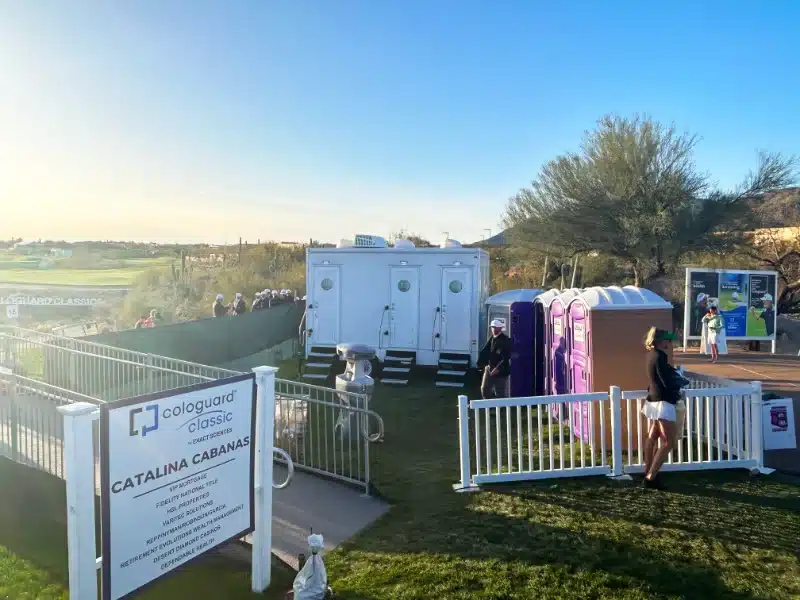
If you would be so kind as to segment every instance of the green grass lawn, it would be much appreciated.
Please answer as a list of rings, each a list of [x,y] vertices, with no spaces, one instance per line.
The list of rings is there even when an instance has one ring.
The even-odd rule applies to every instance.
[[[608,481],[604,478],[571,479],[504,487],[477,494],[455,494],[450,487],[458,478],[458,441],[456,431],[456,390],[440,390],[429,384],[423,388],[394,389],[378,386],[371,407],[381,414],[386,423],[386,442],[372,449],[372,476],[378,491],[395,505],[380,521],[325,559],[333,587],[343,598],[394,599],[430,598],[591,600],[600,598],[729,600],[786,599],[800,595],[800,480],[777,475],[753,479],[744,471],[665,474],[666,492],[648,491],[634,484]]]
[[[12,269],[4,268],[0,269],[0,283],[6,283],[52,285],[120,286],[124,287],[132,285],[135,280],[149,270],[155,268],[166,268],[173,260],[166,258],[156,258],[154,259],[131,259],[126,261],[126,267],[118,268],[75,269],[64,268],[38,269]]]
[[[46,474],[13,463],[0,457],[0,600],[64,600],[68,599],[65,509],[64,485]],[[238,600],[252,600],[256,598],[271,600],[283,599],[293,580],[293,572],[276,561],[273,565],[273,582],[267,594],[257,595],[250,593],[250,569],[248,565],[214,554],[166,577],[140,596],[144,600],[201,600],[206,598]]]
[[[0,269],[0,283],[36,284],[47,285],[123,286],[129,286],[140,276],[148,270],[144,267],[113,269]]]

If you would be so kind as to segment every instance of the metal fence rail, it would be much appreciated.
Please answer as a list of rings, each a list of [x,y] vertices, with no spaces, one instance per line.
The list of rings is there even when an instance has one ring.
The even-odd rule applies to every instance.
[[[21,375],[106,401],[166,390],[238,375],[240,372],[149,354],[111,347],[100,344],[23,330],[7,328],[0,332],[0,365],[11,369]]]
[[[52,474],[63,478],[63,419],[57,411],[58,406],[78,401],[100,404],[98,399],[61,389],[43,382],[12,374],[0,373],[0,455],[20,463]]]
[[[32,435],[40,435],[60,452],[61,437],[49,436],[51,420],[61,425],[54,407],[66,401],[87,400],[93,402],[109,401],[173,389],[241,374],[237,371],[215,367],[12,327],[0,327],[0,366],[12,370],[18,377],[37,384],[50,386],[55,394],[47,416],[50,421],[30,421]],[[369,492],[370,444],[383,440],[383,422],[378,414],[368,408],[368,396],[276,378],[276,416],[274,445],[288,453],[297,468],[363,486]],[[11,428],[12,424],[0,414],[0,427]],[[38,406],[32,414],[39,418],[46,406]]]
[[[275,446],[288,452],[296,468],[364,486],[365,493],[369,493],[370,477],[370,444],[383,440],[384,424],[380,416],[369,408],[367,395],[341,391],[294,381],[276,379],[276,403]]]

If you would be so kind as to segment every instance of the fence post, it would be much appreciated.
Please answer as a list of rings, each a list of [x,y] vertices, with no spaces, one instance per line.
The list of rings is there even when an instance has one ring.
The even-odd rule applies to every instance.
[[[146,380],[146,392],[151,393],[155,391],[155,387],[153,384],[153,358],[152,354],[148,353],[145,358]]]
[[[369,451],[370,447],[369,422],[369,393],[363,393],[364,402],[363,406],[366,412],[362,413],[362,425],[360,428],[360,433],[364,441],[364,455],[365,477],[365,489],[364,496],[369,497],[370,493],[370,460]]]
[[[762,411],[763,407],[762,394],[762,383],[759,381],[754,381],[750,383],[754,391],[750,394],[751,400],[751,459],[755,459],[757,463],[755,469],[762,474],[770,474],[775,470],[764,466],[763,457],[763,426]]]
[[[460,461],[460,482],[453,485],[453,489],[458,492],[475,491],[479,488],[471,482],[471,467],[469,437],[469,401],[467,395],[458,395],[458,402],[459,447]]]
[[[9,399],[10,403],[10,412],[11,442],[11,457],[14,462],[19,462],[19,405],[17,396],[18,392],[16,376],[12,371],[8,376],[10,391]]]
[[[608,476],[615,479],[622,480],[630,480],[631,476],[624,472],[624,467],[622,453],[623,439],[622,416],[622,393],[620,388],[616,386],[611,386],[609,392],[611,419],[612,447],[612,471]]]
[[[261,593],[269,587],[271,579],[271,566],[273,487],[273,453],[275,422],[275,385],[276,367],[263,366],[252,369],[256,376],[257,393],[256,402],[256,452],[254,481],[255,503],[255,530],[253,534],[251,588],[254,593]]]
[[[68,566],[70,598],[78,600],[97,598],[97,551],[95,541],[95,466],[93,440],[93,421],[100,412],[94,404],[78,402],[57,407],[58,412],[64,416],[64,473],[66,484],[68,541]]]

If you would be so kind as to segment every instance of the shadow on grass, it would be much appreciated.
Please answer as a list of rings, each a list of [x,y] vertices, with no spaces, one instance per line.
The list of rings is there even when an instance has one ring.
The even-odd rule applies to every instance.
[[[456,572],[476,568],[475,573],[461,574],[459,592],[466,592],[469,586],[479,596],[486,576],[481,569],[491,570],[493,578],[503,571],[518,581],[520,591],[550,584],[569,590],[583,589],[582,598],[614,598],[614,591],[637,589],[649,598],[752,600],[760,597],[748,593],[731,590],[721,578],[719,570],[687,560],[677,561],[674,554],[662,553],[635,540],[618,539],[543,523],[518,516],[507,516],[493,512],[477,512],[464,507],[435,516],[436,526],[421,531],[414,526],[415,517],[410,516],[404,527],[397,528],[392,536],[380,535],[380,525],[368,536],[363,536],[353,544],[347,544],[343,549],[376,553],[414,555],[421,557],[415,567],[429,573],[430,585],[446,585],[451,582],[437,582],[431,573],[447,572],[444,563],[463,558]],[[410,584],[414,573],[396,573],[395,578]],[[403,520],[404,516],[394,511],[392,520]],[[432,563],[424,566],[425,554]],[[538,567],[549,567],[549,575]]]
[[[762,482],[749,479],[749,475],[736,473],[669,473],[662,475],[668,491],[657,496],[658,501],[654,502],[653,492],[630,485],[608,482],[580,487],[562,486],[556,491],[540,485],[504,490],[498,487],[497,493],[513,495],[589,514],[593,517],[606,517],[664,529],[674,529],[695,535],[747,546],[797,554],[800,537],[800,507],[798,479],[782,476],[787,482],[785,487],[778,485],[775,479],[770,480],[769,488]],[[785,491],[777,495],[768,495],[766,489]],[[622,488],[611,490],[612,485]]]

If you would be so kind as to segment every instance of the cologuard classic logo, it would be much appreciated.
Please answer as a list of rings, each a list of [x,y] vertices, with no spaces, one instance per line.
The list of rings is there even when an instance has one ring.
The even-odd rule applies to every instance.
[[[158,430],[160,421],[171,420],[175,418],[184,417],[185,421],[179,425],[172,427],[176,430],[186,427],[192,434],[231,422],[234,414],[228,410],[228,406],[235,401],[235,389],[227,394],[215,396],[195,401],[188,401],[184,400],[172,406],[161,407],[158,403],[131,409],[129,414],[130,426],[129,432],[130,436],[145,436],[149,433]]]
[[[134,436],[140,435],[144,437],[150,432],[157,430],[159,426],[159,407],[156,403],[142,408],[138,407],[130,410],[129,417],[130,428],[129,435]],[[145,414],[137,418],[143,411]],[[141,427],[136,425],[141,423]]]

